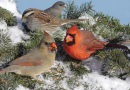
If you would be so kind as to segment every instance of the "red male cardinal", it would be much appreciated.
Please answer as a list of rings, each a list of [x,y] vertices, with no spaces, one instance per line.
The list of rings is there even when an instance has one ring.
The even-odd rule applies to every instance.
[[[53,64],[54,64],[56,53],[57,47],[55,43],[55,41],[48,33],[44,31],[44,35],[42,39],[41,40],[40,44],[36,48],[32,50],[28,53],[25,55],[21,57],[16,59],[10,63],[9,64],[10,66],[0,70],[0,74],[4,74],[6,72],[14,72],[18,74],[23,75],[30,76],[37,80],[36,75],[38,75],[46,71],[47,69],[48,71]]]
[[[111,43],[98,40],[90,31],[84,30],[78,30],[76,25],[72,26],[66,33],[66,38],[65,36],[64,41],[63,43],[65,51],[72,57],[75,59],[79,60],[83,60],[89,58],[95,51],[99,49],[103,49],[105,47],[110,47],[119,48],[128,49],[128,48],[122,45],[115,44]]]

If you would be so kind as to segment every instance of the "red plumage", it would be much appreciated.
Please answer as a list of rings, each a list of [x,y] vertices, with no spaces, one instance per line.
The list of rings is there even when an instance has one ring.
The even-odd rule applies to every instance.
[[[84,30],[78,30],[76,25],[75,25],[73,26],[69,29],[68,30],[66,33],[66,38],[65,36],[64,41],[63,43],[65,51],[72,57],[79,60],[83,60],[89,58],[95,51],[99,49],[103,49],[105,47],[111,47],[118,48],[129,49],[125,46],[111,43],[98,40],[90,31]]]

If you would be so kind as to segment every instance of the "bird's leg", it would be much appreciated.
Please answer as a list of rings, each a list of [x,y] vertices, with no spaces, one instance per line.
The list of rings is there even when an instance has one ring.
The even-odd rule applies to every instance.
[[[78,64],[73,62],[71,63],[76,67],[77,67],[81,65],[82,61],[81,60]]]
[[[35,76],[33,76],[31,77],[37,81],[39,81],[37,77]]]
[[[39,78],[35,77],[37,76],[32,76],[33,80],[34,79],[39,83],[44,85],[46,83],[37,79]]]

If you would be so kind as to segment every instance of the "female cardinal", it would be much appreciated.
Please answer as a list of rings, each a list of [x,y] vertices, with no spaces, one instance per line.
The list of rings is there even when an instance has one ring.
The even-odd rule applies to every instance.
[[[119,48],[128,49],[127,47],[120,45],[107,42],[101,41],[100,41],[90,32],[86,30],[78,30],[76,26],[77,25],[72,26],[66,33],[66,38],[65,36],[64,41],[63,43],[65,51],[72,57],[75,59],[79,60],[83,60],[89,58],[95,51],[99,49],[103,49],[105,47],[110,47]]]
[[[54,40],[48,33],[44,31],[44,35],[42,39],[41,40],[40,44],[36,48],[32,50],[28,53],[25,55],[21,57],[16,59],[10,63],[9,64],[10,66],[0,70],[0,74],[4,74],[6,72],[14,72],[18,74],[23,75],[30,76],[37,80],[36,75],[38,75],[44,72],[49,69],[50,69],[50,67],[54,64],[56,53],[57,47]]]

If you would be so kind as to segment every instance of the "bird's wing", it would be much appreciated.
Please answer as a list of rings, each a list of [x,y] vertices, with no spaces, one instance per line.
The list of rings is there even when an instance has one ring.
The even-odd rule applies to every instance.
[[[28,58],[27,58],[22,57],[18,58],[11,62],[9,65],[15,65],[28,66],[37,66],[41,65],[42,62],[36,61],[33,60]],[[27,59],[26,60],[26,61],[23,60]],[[41,61],[42,61],[42,60],[41,59]]]
[[[43,24],[48,24],[55,25],[59,25],[60,27],[60,22],[58,21],[59,19],[49,14],[44,11],[40,10],[35,11],[35,15],[34,13],[35,17],[36,17],[40,19]]]
[[[10,63],[8,64],[11,65],[15,65],[28,66],[39,66],[44,62],[43,58],[44,60],[43,56],[45,55],[42,55],[42,58],[40,54],[36,54],[40,52],[35,53],[35,51],[33,52],[34,51],[30,52],[27,54],[21,57],[14,60]]]
[[[93,51],[104,48],[104,43],[103,45],[102,41],[100,41],[90,32],[85,30],[83,33],[85,37],[84,38],[84,42],[83,43],[86,47],[87,45],[87,50],[92,51]]]

